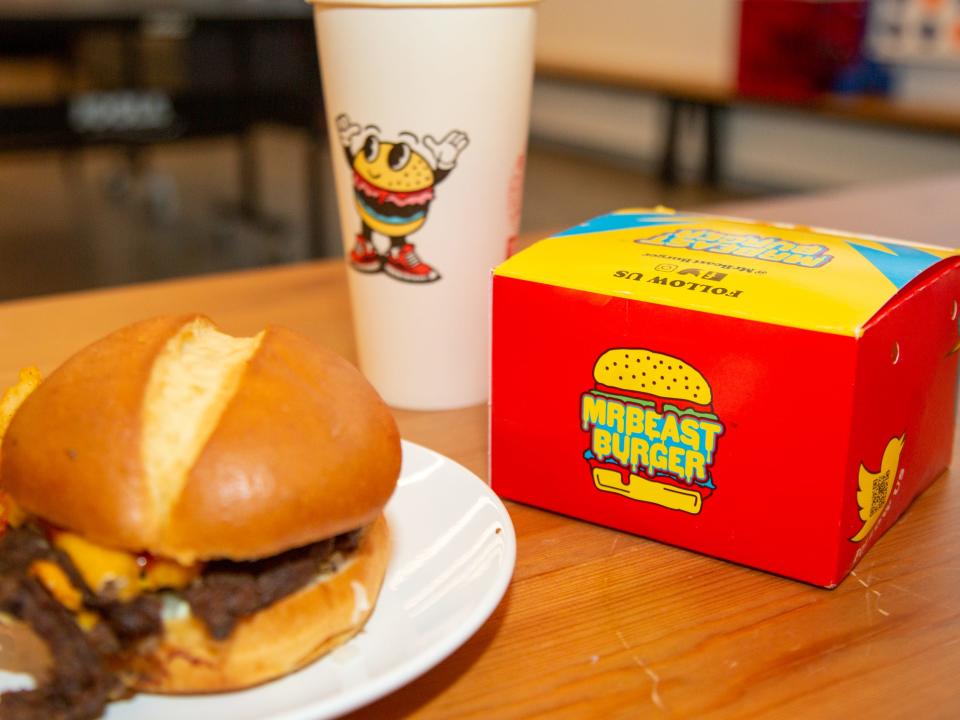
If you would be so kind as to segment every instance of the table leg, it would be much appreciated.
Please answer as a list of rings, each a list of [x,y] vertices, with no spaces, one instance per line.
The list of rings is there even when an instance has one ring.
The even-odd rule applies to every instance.
[[[241,216],[247,219],[255,219],[261,216],[260,200],[260,170],[258,162],[255,133],[254,128],[249,127],[240,134],[238,141],[239,208]]]
[[[675,98],[667,98],[667,119],[664,138],[664,143],[660,166],[660,179],[664,184],[671,185],[677,183],[677,147],[678,143],[680,118],[685,104],[682,100]]]
[[[722,182],[723,160],[723,126],[726,110],[724,106],[707,102],[704,106],[704,162],[702,170],[702,179],[705,185],[716,186]]]
[[[307,125],[307,150],[305,157],[307,165],[306,184],[307,240],[304,247],[311,258],[326,257],[329,253],[325,242],[322,216],[323,208],[322,195],[323,191],[322,152],[326,138],[326,125],[325,112],[322,91],[318,82],[315,95],[310,102],[310,113]],[[312,37],[307,45],[311,57],[316,62]],[[319,78],[319,68],[315,76]]]

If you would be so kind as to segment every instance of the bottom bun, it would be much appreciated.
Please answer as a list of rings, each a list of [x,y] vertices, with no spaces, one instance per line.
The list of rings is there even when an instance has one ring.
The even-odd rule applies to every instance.
[[[299,669],[348,640],[363,627],[375,604],[383,579],[389,554],[389,535],[385,519],[381,514],[363,535],[359,546],[341,570],[275,603],[238,623],[229,637],[221,641],[213,639],[200,621],[192,617],[167,622],[160,644],[151,652],[139,655],[134,662],[134,688],[146,692],[179,694],[230,691],[269,681]]]

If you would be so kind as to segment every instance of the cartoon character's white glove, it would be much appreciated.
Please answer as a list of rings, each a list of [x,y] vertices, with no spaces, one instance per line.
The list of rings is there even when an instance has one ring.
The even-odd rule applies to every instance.
[[[347,114],[343,113],[336,117],[336,125],[340,141],[343,146],[349,148],[354,137],[361,133],[362,129],[360,125],[352,122]]]
[[[464,132],[457,130],[450,131],[440,142],[429,135],[424,138],[424,144],[433,155],[440,170],[450,170],[455,166],[458,156],[469,144],[468,136]]]

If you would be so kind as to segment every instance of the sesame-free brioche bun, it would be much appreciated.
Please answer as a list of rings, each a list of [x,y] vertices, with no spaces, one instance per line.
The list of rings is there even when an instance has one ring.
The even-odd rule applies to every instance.
[[[220,332],[207,317],[192,315],[151,319],[126,327],[81,350],[41,383],[15,413],[0,448],[0,485],[28,512],[100,544],[133,552],[146,551],[185,563],[214,558],[241,560],[262,558],[366,525],[377,518],[394,489],[400,466],[400,438],[390,411],[357,370],[346,361],[289,330],[271,326],[252,338],[235,338]]]
[[[229,691],[262,683],[300,669],[348,640],[363,627],[377,599],[389,553],[388,526],[381,514],[368,529],[347,563],[334,575],[323,578],[241,621],[225,640],[214,640],[199,621],[191,617],[166,622],[159,644],[151,653],[138,655],[130,668],[134,688],[141,691],[172,694]]]

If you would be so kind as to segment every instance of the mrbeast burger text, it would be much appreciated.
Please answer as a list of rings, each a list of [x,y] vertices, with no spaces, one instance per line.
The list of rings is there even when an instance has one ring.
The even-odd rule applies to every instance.
[[[710,386],[699,372],[680,359],[640,348],[609,349],[597,361],[594,368],[595,388],[581,395],[581,425],[590,435],[590,447],[584,454],[598,490],[616,493],[638,501],[652,503],[671,509],[695,514],[700,512],[703,501],[715,488],[710,471],[724,427],[712,410],[712,394]]]

